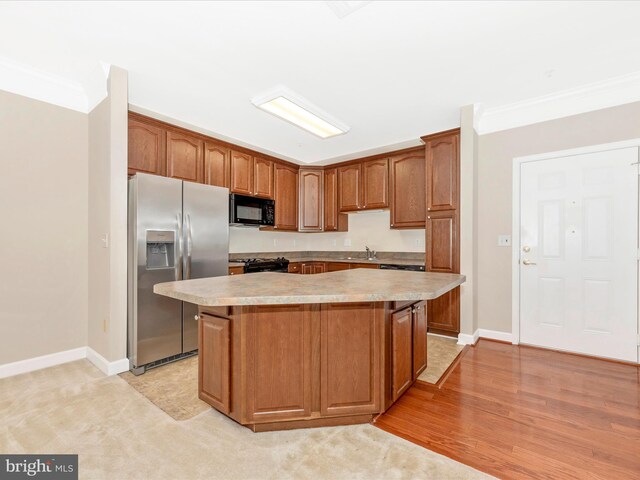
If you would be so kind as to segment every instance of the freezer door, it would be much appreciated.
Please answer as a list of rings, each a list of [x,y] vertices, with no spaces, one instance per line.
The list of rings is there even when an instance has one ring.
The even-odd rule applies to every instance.
[[[184,242],[185,250],[183,270],[185,279],[193,279],[228,275],[229,201],[229,190],[225,188],[193,183],[184,181],[183,196]],[[184,302],[183,307],[183,352],[188,352],[198,348],[197,309],[196,305]]]
[[[153,293],[153,286],[158,283],[180,280],[182,275],[181,246],[182,200],[182,181],[152,175],[138,174],[130,180],[129,191],[129,320],[129,358],[132,369],[182,352],[182,302]]]

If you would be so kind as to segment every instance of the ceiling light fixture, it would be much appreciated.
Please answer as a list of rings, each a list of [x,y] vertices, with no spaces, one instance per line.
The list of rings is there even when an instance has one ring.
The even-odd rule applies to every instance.
[[[277,87],[269,91],[269,92],[253,98],[251,102],[257,107],[282,119],[322,138],[327,138],[343,134],[349,131],[349,127],[329,115],[300,96],[289,90],[284,87]]]

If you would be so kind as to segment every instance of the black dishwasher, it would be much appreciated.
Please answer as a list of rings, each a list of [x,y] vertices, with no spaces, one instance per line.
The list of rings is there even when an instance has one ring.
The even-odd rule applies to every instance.
[[[415,271],[425,271],[425,266],[423,265],[405,265],[385,264],[381,264],[379,268],[382,269],[398,270]]]

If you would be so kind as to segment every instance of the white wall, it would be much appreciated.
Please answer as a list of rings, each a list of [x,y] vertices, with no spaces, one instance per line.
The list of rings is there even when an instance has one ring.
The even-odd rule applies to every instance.
[[[0,262],[3,278],[0,289],[0,364],[87,346],[87,313],[88,309],[87,266],[88,250],[87,243],[88,221],[87,193],[88,119],[85,114],[6,92],[0,90],[0,140],[2,173],[0,177],[0,217],[2,237]]]
[[[349,250],[364,251],[365,245],[377,251],[425,252],[425,229],[394,230],[390,228],[390,211],[384,211],[349,214],[349,232],[308,233],[260,231],[255,228],[230,227],[230,253],[268,252],[287,251],[302,251]],[[348,241],[352,242],[350,246],[344,244]]]
[[[512,233],[512,163],[514,157],[549,152],[632,139],[640,137],[640,102],[629,104],[479,136],[478,157],[478,277],[478,328],[507,332],[512,331],[511,248],[497,246],[497,235]]]

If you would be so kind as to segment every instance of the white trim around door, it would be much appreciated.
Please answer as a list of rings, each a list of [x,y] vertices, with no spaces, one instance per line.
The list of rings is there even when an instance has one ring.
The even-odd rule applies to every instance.
[[[540,154],[518,157],[513,158],[513,166],[512,185],[513,189],[512,212],[512,333],[512,344],[520,344],[520,253],[520,247],[521,240],[520,235],[521,225],[520,221],[521,203],[520,199],[521,189],[521,167],[523,163],[586,154],[635,147],[640,147],[640,138],[625,141],[595,145]],[[639,320],[638,332],[640,332],[640,317]]]

